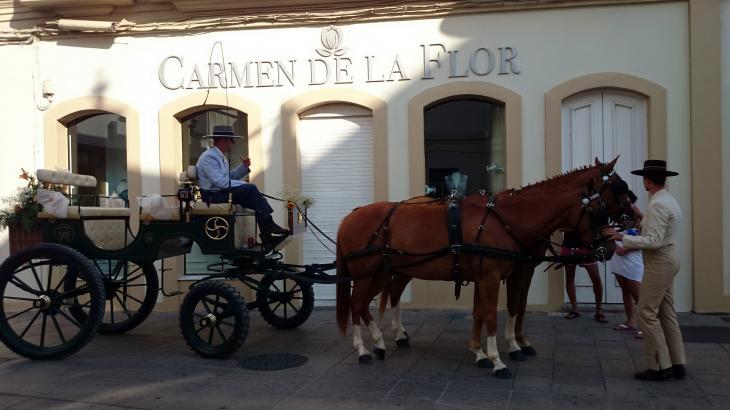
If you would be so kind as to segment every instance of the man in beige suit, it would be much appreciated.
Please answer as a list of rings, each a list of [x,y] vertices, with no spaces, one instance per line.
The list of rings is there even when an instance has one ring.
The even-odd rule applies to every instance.
[[[665,160],[646,160],[643,169],[632,171],[632,174],[641,175],[646,189],[651,195],[647,211],[644,216],[640,236],[623,235],[612,229],[605,229],[603,234],[615,240],[622,240],[625,249],[643,249],[644,273],[638,299],[639,324],[644,334],[644,344],[649,367],[646,371],[635,374],[636,379],[661,381],[673,378],[684,379],[686,375],[686,358],[681,331],[678,324],[673,302],[672,292],[673,280],[679,270],[680,265],[675,249],[675,245],[682,213],[679,205],[673,196],[665,188],[666,177],[679,175],[675,172],[667,171]]]

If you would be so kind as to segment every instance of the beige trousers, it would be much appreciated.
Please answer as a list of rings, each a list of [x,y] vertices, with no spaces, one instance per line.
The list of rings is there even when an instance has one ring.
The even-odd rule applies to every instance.
[[[660,249],[643,251],[644,265],[645,272],[641,286],[637,308],[639,325],[644,333],[644,344],[649,369],[660,370],[669,368],[673,365],[686,364],[686,357],[681,333],[674,308],[672,292],[673,280],[679,270],[679,262],[674,253],[673,246],[668,246]]]

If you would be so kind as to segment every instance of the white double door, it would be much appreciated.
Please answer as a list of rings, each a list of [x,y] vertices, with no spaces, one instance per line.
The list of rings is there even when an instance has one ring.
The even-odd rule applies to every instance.
[[[313,198],[315,204],[308,210],[308,217],[328,236],[335,240],[339,225],[343,218],[355,208],[372,203],[374,199],[374,181],[373,120],[371,111],[362,107],[346,104],[330,104],[309,110],[301,114],[297,133],[300,159],[301,191],[302,195]],[[335,260],[334,245],[310,227],[303,235],[303,260],[304,264],[323,263],[330,263]],[[315,303],[320,306],[334,305],[336,300],[335,286],[314,284]]]
[[[609,161],[620,155],[616,169],[639,199],[636,204],[645,211],[648,199],[641,177],[629,174],[631,170],[641,168],[647,154],[647,137],[646,104],[645,99],[638,95],[613,91],[593,91],[576,95],[564,100],[562,107],[562,162],[564,171],[587,165],[593,164],[596,157],[603,162]],[[604,285],[603,303],[622,303],[621,291],[611,271],[611,264],[609,260],[606,264],[599,263],[600,274]],[[593,303],[595,300],[590,279],[583,268],[578,267],[576,273],[576,283],[577,299],[579,303]]]

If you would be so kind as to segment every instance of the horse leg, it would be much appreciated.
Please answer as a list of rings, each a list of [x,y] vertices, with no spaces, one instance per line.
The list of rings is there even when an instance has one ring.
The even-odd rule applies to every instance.
[[[515,326],[516,340],[524,354],[528,356],[536,356],[537,354],[535,349],[526,338],[524,331],[524,320],[529,290],[534,272],[535,266],[529,266],[524,273],[524,278],[522,281],[520,303],[518,307],[516,326]]]
[[[366,348],[362,338],[361,323],[361,319],[364,318],[363,314],[366,310],[370,299],[367,299],[367,291],[371,280],[367,279],[354,281],[353,286],[351,300],[351,311],[353,327],[353,347],[358,351],[358,360],[360,364],[370,364],[372,360],[369,350]]]
[[[369,308],[369,302],[373,300],[375,296],[379,293],[389,279],[385,278],[382,279],[378,278],[373,280],[368,290],[367,303],[362,307],[364,308],[363,315],[363,319],[367,325],[375,345],[373,351],[380,361],[385,359],[386,347],[383,335],[377,324],[370,313]]]
[[[389,285],[389,291],[392,311],[391,326],[394,333],[395,341],[398,348],[410,348],[409,336],[402,324],[402,320],[400,306],[399,302],[403,292],[410,281],[411,277],[403,275],[396,275]]]
[[[507,297],[508,319],[505,327],[504,336],[508,343],[509,347],[509,355],[511,360],[516,361],[524,361],[528,359],[522,351],[516,340],[515,335],[516,323],[519,316],[519,307],[521,294],[522,265],[518,265],[507,279]]]
[[[475,362],[478,368],[488,368],[492,367],[492,363],[488,358],[486,354],[482,349],[481,344],[481,330],[484,324],[483,313],[481,308],[478,287],[475,286],[474,290],[473,309],[472,313],[473,315],[473,320],[472,337],[469,343],[469,350],[476,355]]]
[[[497,306],[499,290],[499,280],[500,278],[499,271],[492,271],[489,276],[480,279],[475,283],[479,287],[480,305],[483,313],[487,331],[487,357],[494,365],[493,372],[496,378],[511,378],[512,374],[508,367],[501,361],[497,345]]]

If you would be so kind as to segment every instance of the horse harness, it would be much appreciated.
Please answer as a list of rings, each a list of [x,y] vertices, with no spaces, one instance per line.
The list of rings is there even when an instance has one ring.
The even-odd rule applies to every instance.
[[[396,249],[391,246],[390,220],[401,205],[413,204],[406,201],[397,202],[390,209],[376,231],[372,233],[366,247],[344,256],[345,261],[380,253],[383,258],[383,269],[385,274],[401,274],[400,270],[410,267],[421,265],[448,255],[453,255],[452,276],[455,285],[454,296],[459,299],[462,286],[466,284],[462,279],[460,258],[461,254],[479,254],[481,267],[485,257],[511,260],[515,262],[528,263],[549,262],[563,264],[577,264],[585,262],[588,257],[581,255],[557,255],[553,250],[551,255],[534,255],[525,251],[515,251],[478,245],[482,233],[489,214],[495,215],[507,232],[522,250],[527,248],[523,242],[517,238],[496,209],[496,197],[489,198],[484,206],[485,211],[483,215],[475,237],[471,244],[464,244],[461,222],[461,208],[459,199],[453,194],[447,199],[436,199],[430,202],[419,202],[419,204],[447,201],[446,218],[449,245],[433,252],[423,253],[414,253]],[[582,210],[576,225],[577,230],[584,216],[588,215],[592,228],[599,215],[602,219],[606,206],[601,196],[602,192],[610,182],[609,178],[616,171],[603,176],[603,184],[600,190],[590,194],[584,193],[582,200]],[[392,255],[420,257],[418,261],[394,266],[391,259]],[[604,245],[594,246],[601,238],[597,237],[594,230],[594,243],[590,245],[600,252],[595,256],[606,257],[606,249]],[[599,212],[589,207],[590,203],[600,199]],[[384,245],[375,245],[375,241],[382,236]],[[368,277],[372,275],[364,275],[358,278]],[[540,238],[552,244],[548,239]]]

